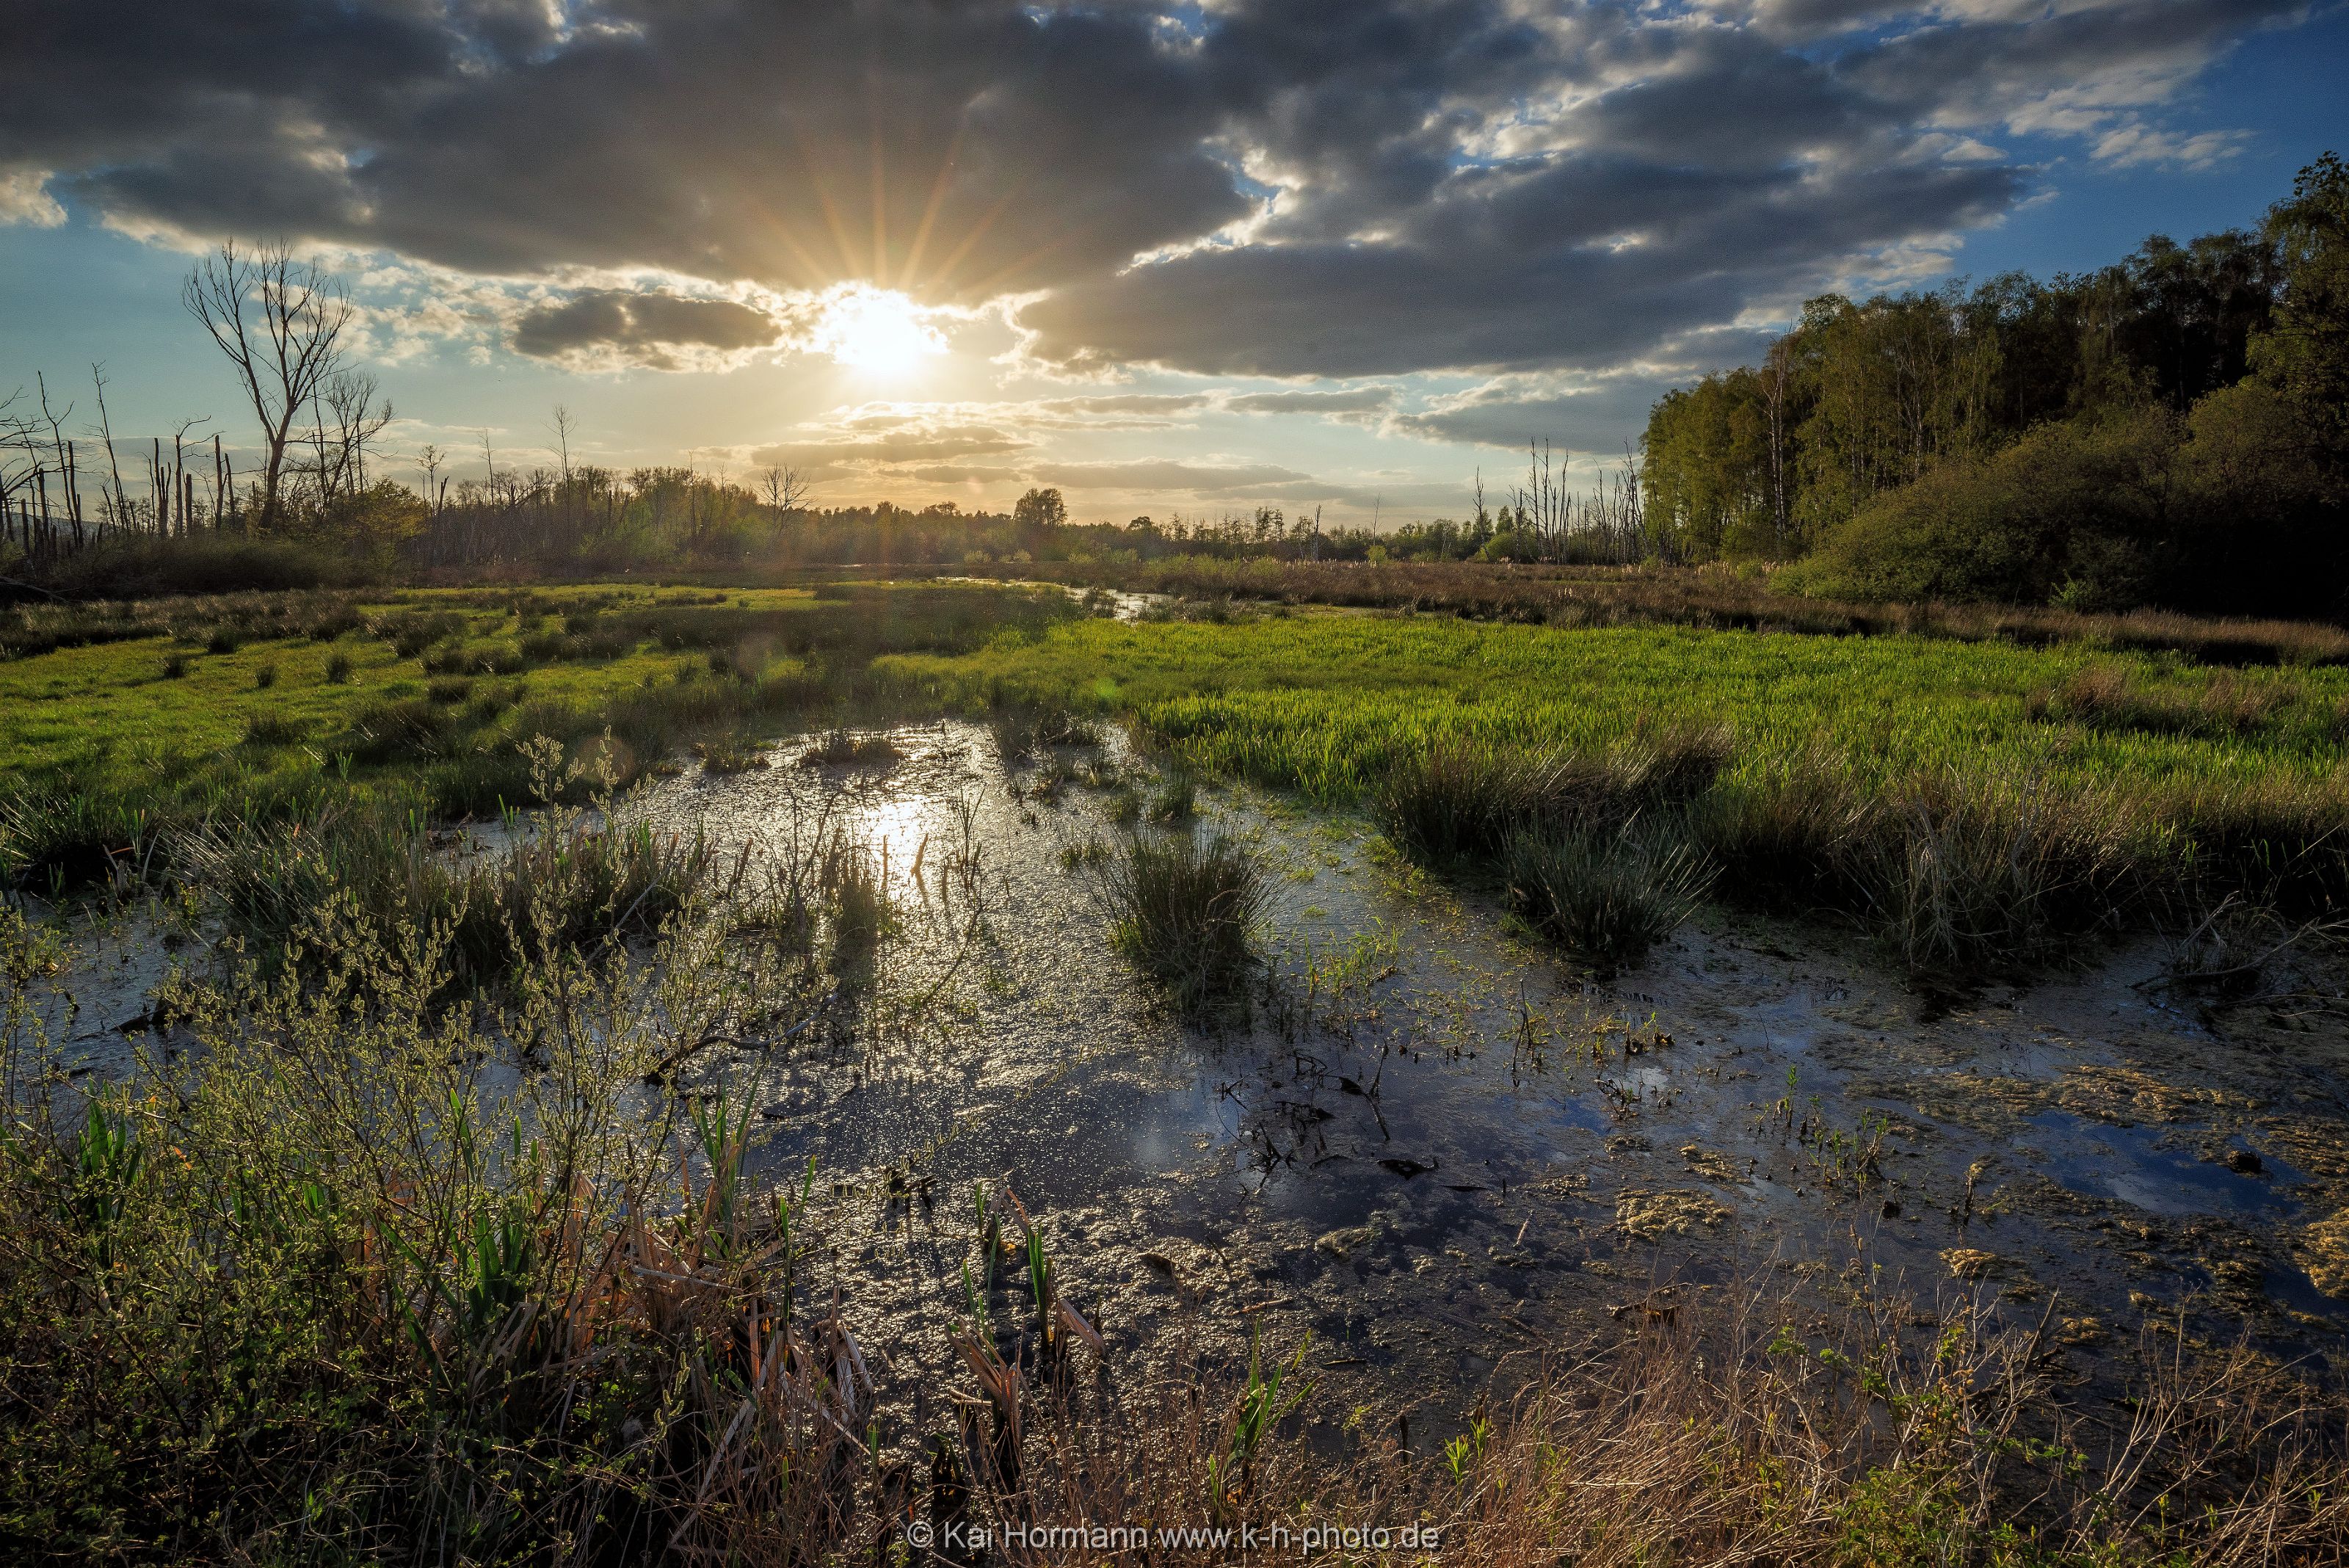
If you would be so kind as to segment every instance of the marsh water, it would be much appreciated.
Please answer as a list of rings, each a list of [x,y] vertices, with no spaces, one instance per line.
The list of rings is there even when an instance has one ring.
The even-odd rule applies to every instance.
[[[1600,1334],[1625,1311],[1759,1280],[1864,1281],[1924,1301],[1972,1292],[2054,1332],[2085,1379],[2120,1365],[2148,1322],[2221,1344],[2247,1334],[2279,1355],[2340,1359],[2349,1336],[2349,1267],[2321,1223],[2349,1210],[2349,1050],[2339,1024],[2258,1006],[2208,1019],[2164,992],[2158,944],[2110,952],[2095,967],[1929,1006],[1845,930],[1707,911],[1631,971],[1596,978],[1513,936],[1491,890],[1447,884],[1397,861],[1365,824],[1245,790],[1202,789],[1195,822],[1122,827],[1109,820],[1115,783],[1149,774],[1118,735],[1008,767],[987,728],[953,722],[890,731],[894,759],[818,766],[802,739],[770,747],[767,766],[719,776],[694,768],[640,788],[631,808],[733,852],[824,819],[870,847],[897,917],[864,983],[926,1010],[920,1029],[871,1030],[852,1004],[787,1037],[707,1053],[661,1091],[756,1101],[754,1165],[766,1179],[797,1181],[812,1156],[835,1276],[883,1357],[939,1339],[959,1312],[974,1182],[1006,1183],[1041,1225],[1068,1290],[1116,1345],[1168,1355],[1312,1332],[1312,1365],[1342,1387],[1448,1397],[1472,1389],[1511,1355]],[[1273,870],[1263,973],[1245,1001],[1206,1023],[1176,1019],[1111,950],[1085,846],[1126,833],[1227,832],[1249,840]],[[101,943],[75,976],[80,1049],[98,1060],[153,969],[151,946]]]

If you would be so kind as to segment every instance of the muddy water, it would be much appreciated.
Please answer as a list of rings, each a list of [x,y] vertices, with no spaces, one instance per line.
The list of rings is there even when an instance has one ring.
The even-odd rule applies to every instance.
[[[1451,889],[1392,861],[1368,829],[1247,793],[1204,793],[1196,828],[1247,836],[1277,869],[1266,978],[1244,1016],[1189,1028],[1169,1017],[1107,951],[1092,876],[1063,850],[1121,832],[1103,820],[1110,794],[1072,780],[1038,799],[1033,765],[1005,774],[986,731],[952,724],[894,732],[904,757],[887,766],[809,768],[787,744],[761,773],[669,780],[646,800],[661,818],[738,845],[828,809],[883,855],[901,927],[876,961],[875,990],[937,997],[930,1027],[884,1038],[846,1024],[704,1066],[764,1106],[759,1163],[781,1179],[815,1157],[843,1272],[871,1305],[874,1334],[923,1360],[960,1307],[974,1181],[1006,1179],[1043,1226],[1065,1278],[1116,1342],[1181,1350],[1236,1343],[1256,1323],[1287,1344],[1309,1325],[1324,1371],[1362,1395],[1458,1395],[1513,1352],[1605,1329],[1629,1304],[1754,1278],[1849,1278],[1855,1267],[1925,1299],[1976,1292],[2056,1329],[2085,1378],[2118,1366],[2148,1320],[2221,1342],[2248,1334],[2280,1355],[2342,1358],[2349,1321],[2349,1051],[2341,1030],[2264,1010],[2202,1022],[2163,999],[2153,947],[2019,992],[1997,991],[1936,1016],[1839,932],[1708,914],[1633,971],[1597,982],[1510,937],[1491,898]],[[1117,745],[1062,758],[1137,770]],[[977,862],[957,902],[942,867]]]
[[[905,1378],[943,1366],[975,1230],[971,1185],[1006,1181],[1041,1224],[1068,1290],[1123,1353],[1229,1352],[1257,1325],[1285,1345],[1309,1329],[1334,1403],[1424,1397],[1454,1407],[1511,1355],[1604,1334],[1625,1310],[1753,1280],[1873,1281],[1925,1299],[1974,1292],[2054,1331],[2084,1380],[2114,1376],[2149,1322],[2221,1344],[2247,1334],[2279,1355],[2349,1359],[2349,1034],[2287,1002],[2203,1019],[2164,997],[2158,948],[2130,949],[2091,969],[1934,1013],[1840,932],[1707,913],[1635,971],[1598,981],[1511,938],[1489,895],[1451,888],[1394,862],[1363,826],[1246,792],[1203,791],[1198,825],[1136,832],[1230,831],[1251,839],[1276,871],[1264,976],[1245,1009],[1204,1028],[1174,1020],[1108,951],[1093,875],[1069,852],[1128,830],[1108,823],[1114,775],[1151,781],[1120,740],[1056,756],[1071,776],[1046,791],[1036,762],[1006,772],[985,729],[947,723],[890,732],[897,757],[854,766],[807,766],[805,740],[772,747],[766,768],[719,778],[692,770],[639,791],[636,808],[729,847],[771,847],[826,817],[871,847],[897,917],[854,992],[788,1041],[702,1058],[672,1091],[754,1096],[761,1174],[794,1182],[812,1156],[834,1274],[870,1347]],[[158,960],[152,938],[129,929],[103,942],[76,975],[79,1051],[103,1066]]]

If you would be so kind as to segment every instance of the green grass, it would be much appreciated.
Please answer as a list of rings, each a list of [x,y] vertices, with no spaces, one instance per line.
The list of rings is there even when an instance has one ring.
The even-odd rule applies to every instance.
[[[132,768],[156,754],[208,755],[235,745],[256,717],[299,724],[315,735],[339,732],[367,704],[427,691],[421,658],[400,659],[385,641],[351,637],[323,644],[303,638],[248,642],[233,654],[192,653],[164,636],[73,649],[0,663],[0,773],[21,774],[63,765],[87,753],[101,737],[109,752]],[[657,650],[638,652],[604,665],[549,665],[527,676],[531,696],[554,701],[590,701],[668,674],[676,659]],[[339,653],[353,666],[350,684],[327,683],[327,666]],[[163,662],[174,652],[187,653],[187,674],[175,680],[163,678]],[[275,668],[274,685],[256,688],[259,670]],[[478,613],[469,618],[484,626],[504,618]]]
[[[890,658],[882,668],[952,693],[1008,692],[1022,700],[1129,711],[1211,769],[1339,804],[1361,800],[1394,760],[1447,738],[1541,750],[1608,748],[1649,730],[1725,724],[1735,737],[1725,776],[1754,777],[1778,760],[1822,741],[1868,781],[1883,781],[1955,763],[2056,778],[2168,784],[2325,776],[2349,758],[2340,722],[2349,670],[2251,669],[2225,672],[2238,687],[2273,690],[2280,698],[2265,723],[2245,733],[2194,734],[2067,725],[2031,718],[2030,699],[2090,662],[2124,666],[2149,691],[2207,686],[2219,674],[2166,657],[2109,653],[2079,644],[2044,649],[1911,637],[1837,638],[1649,627],[1568,629],[1454,620],[1321,613],[1237,624],[1070,622],[1031,645],[985,649],[964,658]]]
[[[826,584],[812,589],[663,590],[590,585],[554,590],[423,590],[363,602],[339,596],[261,596],[9,613],[20,657],[0,657],[0,778],[15,784],[16,799],[0,817],[0,877],[55,888],[137,859],[158,830],[205,819],[286,820],[352,795],[445,816],[481,815],[531,799],[518,743],[540,733],[609,755],[623,784],[699,738],[796,727],[797,716],[820,704],[835,711],[880,699],[866,673],[874,654],[905,649],[967,650],[995,638],[1016,642],[1077,610],[1061,594],[968,585]]]
[[[2083,939],[2132,924],[2174,922],[2240,888],[2282,909],[2323,908],[2349,896],[2349,847],[2335,830],[2349,814],[2348,670],[2201,668],[2170,654],[2128,654],[2076,643],[2043,649],[1905,636],[1851,638],[1642,627],[1578,629],[1324,612],[1228,624],[1073,622],[1024,646],[880,661],[883,672],[949,701],[1071,704],[1128,711],[1194,764],[1331,804],[1366,804],[1402,846],[1430,860],[1489,861],[1513,832],[1556,815],[1619,816],[1658,805],[1685,804],[1693,844],[1720,867],[1723,896],[1796,912],[1853,916],[1920,980],[1958,979],[2064,958]],[[2128,693],[2090,705],[2083,691]]]

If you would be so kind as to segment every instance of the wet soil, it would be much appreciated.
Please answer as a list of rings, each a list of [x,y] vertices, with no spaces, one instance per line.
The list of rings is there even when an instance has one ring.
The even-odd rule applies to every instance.
[[[874,1358],[904,1376],[944,1366],[976,1232],[973,1184],[1007,1182],[1042,1229],[1068,1293],[1123,1352],[1178,1358],[1235,1354],[1254,1328],[1287,1346],[1309,1329],[1330,1406],[1422,1398],[1456,1409],[1509,1357],[1603,1335],[1619,1321],[1703,1291],[1784,1278],[1936,1298],[1977,1293],[2019,1321],[2046,1324],[2085,1386],[2116,1377],[2147,1326],[2218,1344],[2247,1336],[2279,1357],[2349,1367],[2349,1033],[2339,1012],[2284,999],[2208,1013],[2166,993],[2158,944],[2126,948],[2081,971],[1930,1005],[1840,930],[1707,912],[1632,971],[1598,979],[1511,935],[1495,900],[1401,865],[1365,826],[1246,791],[1202,791],[1198,824],[1113,826],[1116,780],[1149,779],[1121,737],[1005,767],[986,729],[957,722],[890,731],[895,758],[811,766],[805,740],[772,747],[768,766],[719,777],[693,769],[640,790],[634,807],[734,851],[828,814],[880,857],[897,921],[853,996],[791,1040],[707,1055],[659,1092],[755,1096],[761,1176],[793,1182],[814,1157],[830,1272]],[[1112,956],[1083,846],[1121,834],[1221,831],[1247,836],[1276,868],[1264,973],[1246,1001],[1211,1023],[1178,1020]],[[155,945],[122,936],[78,970],[80,1049],[102,1062]]]
[[[1110,794],[1072,778],[1040,794],[1040,760],[1006,774],[984,730],[950,725],[895,732],[903,759],[883,768],[802,768],[783,747],[764,773],[675,782],[647,805],[730,844],[830,803],[885,852],[902,922],[879,983],[918,992],[959,964],[950,1017],[927,1037],[885,1045],[848,1031],[707,1068],[754,1081],[766,1116],[760,1161],[779,1175],[817,1158],[844,1281],[862,1280],[880,1342],[923,1354],[960,1314],[976,1182],[1006,1179],[1042,1226],[1071,1292],[1113,1339],[1175,1354],[1234,1346],[1257,1324],[1275,1344],[1314,1331],[1314,1361],[1353,1397],[1464,1397],[1507,1355],[1588,1335],[1690,1291],[1788,1274],[1936,1297],[1972,1292],[2059,1335],[2086,1380],[2120,1368],[2147,1323],[2220,1344],[2248,1334],[2278,1355],[2342,1362],[2349,1348],[2349,1030],[2282,1003],[2205,1016],[2164,994],[2158,943],[2028,987],[1930,1005],[1839,930],[1707,914],[1635,971],[1600,981],[1512,936],[1495,901],[1398,864],[1365,826],[1243,791],[1202,795],[1202,825],[1132,830],[1242,833],[1278,867],[1265,977],[1244,1008],[1206,1026],[1175,1020],[1109,954],[1092,877],[1066,850],[1123,832],[1103,820]],[[981,865],[985,936],[955,941],[936,868],[965,851]],[[1103,752],[1054,753],[1065,769],[1138,770],[1115,739]]]

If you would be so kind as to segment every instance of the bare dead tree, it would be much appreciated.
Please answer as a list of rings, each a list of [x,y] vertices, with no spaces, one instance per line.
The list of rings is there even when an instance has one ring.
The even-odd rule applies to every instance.
[[[181,537],[186,537],[191,533],[195,512],[193,477],[187,468],[184,451],[185,441],[191,431],[201,424],[211,422],[211,415],[181,421],[175,431],[173,448],[171,490],[176,501],[179,518],[178,531]]]
[[[570,454],[571,437],[576,428],[574,418],[565,405],[558,404],[553,408],[550,427],[557,444],[561,480],[567,484],[573,474]]]
[[[327,379],[320,389],[313,412],[317,436],[321,500],[331,500],[339,493],[356,493],[366,487],[367,451],[396,416],[389,400],[379,396],[379,383],[372,373],[345,369]]]
[[[49,428],[52,448],[62,491],[61,503],[72,531],[74,548],[78,549],[84,542],[76,458],[74,443],[62,435],[63,422],[71,416],[75,405],[68,403],[62,411],[52,409],[47,394],[45,377],[36,370],[36,382],[42,419]],[[45,476],[36,476],[41,482],[44,516],[47,512]]]
[[[761,479],[766,504],[778,523],[802,508],[812,487],[802,472],[788,466],[771,466],[764,471]]]
[[[435,514],[439,512],[439,473],[446,460],[444,452],[435,443],[426,443],[418,452],[416,461],[424,476],[426,499]]]
[[[29,416],[12,411],[22,398],[21,386],[0,401],[0,544],[10,538],[9,523],[22,511],[22,546],[28,555],[35,547],[36,542],[29,499],[43,471],[41,453],[36,443],[37,425]],[[5,449],[14,447],[24,455],[20,459]]]
[[[264,450],[260,521],[265,529],[280,522],[280,492],[291,429],[300,413],[343,365],[342,336],[353,311],[341,281],[310,263],[297,262],[284,244],[262,244],[245,253],[232,238],[197,265],[183,285],[182,302],[234,366],[261,428]]]
[[[110,429],[110,420],[104,394],[106,384],[102,362],[94,362],[90,368],[98,403],[98,420],[92,433],[98,435],[108,458],[111,489],[101,486],[101,519],[109,520],[117,528],[128,529],[132,523],[128,496],[120,474],[119,460]]]

